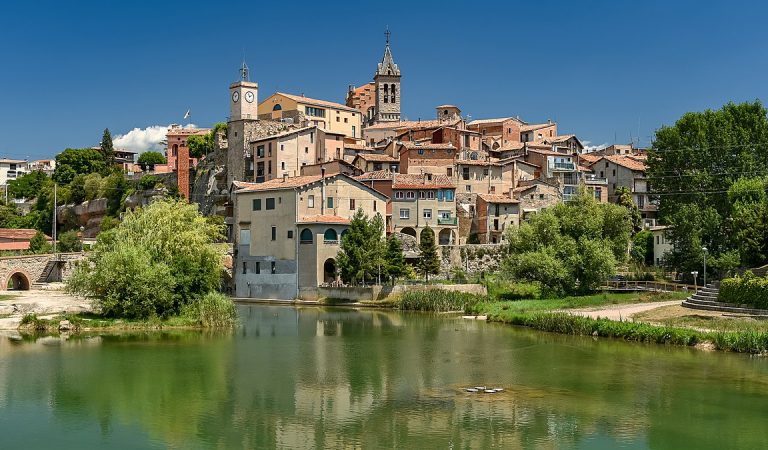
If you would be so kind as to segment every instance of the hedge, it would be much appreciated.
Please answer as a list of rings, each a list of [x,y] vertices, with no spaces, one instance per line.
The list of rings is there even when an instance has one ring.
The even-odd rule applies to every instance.
[[[768,309],[768,278],[755,276],[751,272],[747,271],[744,275],[726,279],[721,282],[719,293],[719,300],[727,303],[744,304],[760,309]]]

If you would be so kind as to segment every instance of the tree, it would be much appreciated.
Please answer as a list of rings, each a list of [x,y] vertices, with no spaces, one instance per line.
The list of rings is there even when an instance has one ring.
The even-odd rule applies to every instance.
[[[571,201],[540,212],[518,228],[507,231],[508,255],[503,262],[503,270],[519,280],[540,282],[545,296],[590,292],[599,287],[602,282],[615,271],[616,262],[625,260],[632,226],[627,208],[611,204],[602,204],[582,191]]]
[[[126,213],[123,221],[116,228],[100,233],[87,264],[79,264],[68,282],[68,288],[72,292],[95,299],[106,316],[144,319],[155,316],[162,318],[177,314],[185,307],[218,288],[223,267],[222,256],[213,243],[223,234],[222,228],[212,225],[200,214],[196,206],[177,201],[161,200],[140,209]]]
[[[102,139],[100,143],[100,151],[105,162],[108,168],[109,167],[113,166],[115,162],[114,149],[113,143],[110,131],[107,127],[103,133]]]
[[[387,277],[394,283],[397,278],[402,277],[405,273],[405,260],[403,254],[402,245],[397,236],[393,234],[387,239],[385,259]]]
[[[80,149],[67,148],[56,156],[56,168],[54,172],[53,179],[57,182],[63,184],[69,184],[77,174],[88,174],[97,172],[100,173],[105,172],[107,167],[103,156],[100,151],[88,148]]]
[[[82,251],[82,242],[79,237],[77,232],[73,230],[70,230],[58,236],[58,243],[57,250],[60,252],[77,252]]]
[[[630,189],[625,186],[621,186],[616,189],[615,193],[617,197],[617,204],[626,208],[629,212],[634,231],[640,230],[642,226],[642,217],[638,207],[634,203]]]
[[[355,213],[346,232],[341,237],[341,248],[336,259],[337,266],[344,281],[353,283],[360,282],[372,282],[378,278],[380,273],[386,274],[386,266],[384,260],[384,246],[383,242],[384,226],[382,217],[379,213],[370,220],[361,208]]]
[[[648,265],[653,265],[654,252],[653,245],[653,233],[648,230],[642,230],[633,236],[632,241],[631,258],[638,263]]]
[[[25,174],[15,179],[8,182],[8,194],[13,198],[25,199],[36,198],[41,188],[49,178],[43,171],[34,171]]]
[[[216,146],[216,135],[222,132],[224,136],[226,136],[227,128],[227,123],[216,123],[209,133],[202,135],[192,135],[187,139],[187,143],[190,153],[190,157],[196,158],[200,158],[215,150]]]
[[[138,159],[138,164],[141,166],[142,170],[154,170],[154,166],[158,164],[167,164],[167,159],[160,152],[152,151],[148,151],[141,154]],[[190,136],[190,140],[194,136]]]
[[[659,217],[662,222],[672,226],[670,239],[674,248],[668,261],[670,267],[685,273],[695,270],[702,272],[703,246],[707,247],[709,257],[728,265],[733,262],[732,251],[739,251],[742,265],[763,264],[768,256],[760,243],[761,226],[749,231],[749,223],[756,224],[761,212],[761,200],[742,195],[754,189],[754,181],[742,182],[746,190],[736,186],[737,191],[730,191],[744,174],[762,174],[768,166],[768,122],[767,111],[759,101],[738,104],[728,103],[719,110],[686,113],[672,126],[665,126],[657,131],[654,143],[648,154],[647,179],[659,197]]]
[[[30,247],[29,249],[31,253],[38,254],[51,253],[52,247],[47,238],[45,234],[39,231],[30,239]]]
[[[429,274],[438,274],[440,269],[440,260],[433,230],[428,226],[421,230],[419,246],[420,255],[417,265],[420,273],[424,275],[426,281],[429,282]]]

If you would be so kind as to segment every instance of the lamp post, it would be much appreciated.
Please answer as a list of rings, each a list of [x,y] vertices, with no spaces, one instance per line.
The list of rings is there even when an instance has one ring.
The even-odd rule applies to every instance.
[[[693,277],[694,283],[694,293],[696,293],[697,289],[697,281],[698,271],[692,271],[691,273]]]
[[[708,249],[706,247],[702,247],[703,253],[704,251],[703,266],[703,287],[706,287],[706,276],[707,278],[706,261],[707,253]]]

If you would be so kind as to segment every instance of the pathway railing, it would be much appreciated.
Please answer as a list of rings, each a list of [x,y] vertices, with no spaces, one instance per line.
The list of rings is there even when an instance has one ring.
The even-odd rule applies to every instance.
[[[601,289],[619,291],[623,290],[630,291],[639,291],[637,290],[664,292],[694,292],[697,287],[692,285],[659,281],[630,281],[615,280],[611,281],[607,281]]]

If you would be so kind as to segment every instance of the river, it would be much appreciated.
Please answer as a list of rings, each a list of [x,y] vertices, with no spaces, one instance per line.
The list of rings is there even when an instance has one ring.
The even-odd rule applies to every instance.
[[[63,339],[51,338],[15,340],[0,335],[0,449],[163,448],[478,448],[677,449],[768,448],[768,360],[759,357],[552,334],[446,316],[389,311],[240,305],[241,325],[234,333],[175,331],[108,335]],[[468,386],[501,387],[505,391],[492,394],[464,392]]]

